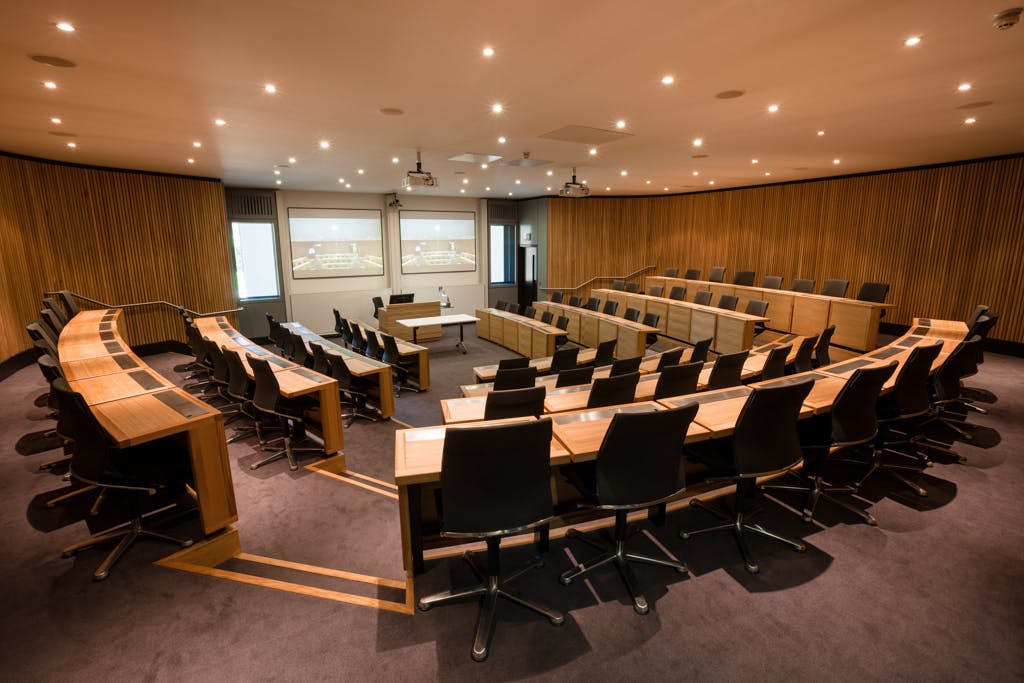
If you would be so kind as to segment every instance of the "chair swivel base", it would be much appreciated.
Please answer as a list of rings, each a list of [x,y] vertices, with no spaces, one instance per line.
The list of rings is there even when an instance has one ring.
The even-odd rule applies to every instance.
[[[283,436],[284,448],[273,452],[270,456],[250,465],[250,470],[256,470],[264,465],[277,460],[283,457],[287,458],[290,470],[294,471],[298,470],[298,464],[295,453],[318,453],[323,454],[323,449],[315,447],[304,447],[296,448],[291,446],[292,438]]]
[[[680,537],[685,540],[695,535],[708,532],[724,530],[732,530],[734,536],[742,556],[747,571],[751,573],[758,573],[760,569],[747,545],[744,532],[750,532],[788,545],[798,552],[803,552],[806,548],[805,544],[772,532],[757,524],[750,523],[745,513],[738,512],[731,516],[709,506],[699,499],[693,499],[689,502],[691,507],[698,507],[725,521],[724,523],[696,530],[680,532]]]
[[[860,490],[866,481],[876,472],[884,472],[911,489],[920,497],[926,497],[928,491],[900,472],[910,472],[921,474],[925,465],[918,466],[906,465],[885,462],[882,457],[883,452],[889,452],[906,457],[914,458],[923,463],[930,463],[915,451],[914,455],[909,455],[887,448],[873,448],[871,459],[866,463],[853,460],[841,459],[841,461],[864,465],[866,464],[868,468],[861,478],[851,485],[855,491]],[[887,442],[886,446],[893,444]]]
[[[507,585],[531,569],[540,568],[544,564],[542,560],[534,560],[505,576],[489,575],[469,551],[462,555],[482,583],[467,589],[444,591],[418,600],[418,608],[424,612],[435,606],[474,597],[481,597],[471,658],[480,663],[487,658],[496,620],[498,598],[505,598],[548,618],[550,623],[557,626],[564,623],[564,616],[559,612],[524,597],[517,592],[507,588]]]
[[[605,552],[568,570],[561,575],[560,580],[564,585],[569,585],[573,580],[609,563],[614,563],[632,597],[634,610],[641,615],[649,613],[649,606],[645,597],[640,590],[638,582],[629,562],[637,562],[673,568],[680,573],[689,573],[685,564],[668,559],[651,557],[627,551],[626,546],[627,539],[623,537],[616,538],[610,543],[591,533],[570,529],[567,536],[577,539]],[[615,536],[626,536],[623,532]]]
[[[794,486],[775,484],[765,484],[760,487],[762,491],[777,490],[800,492],[807,494],[802,511],[802,519],[807,522],[812,521],[819,500],[825,500],[856,515],[871,526],[877,526],[877,520],[869,513],[832,494],[839,493],[855,493],[857,489],[852,486],[829,486],[819,475],[805,476],[799,475],[795,472],[789,472],[794,476],[805,482],[805,486]]]
[[[78,552],[113,539],[121,539],[93,574],[93,580],[100,581],[106,579],[112,567],[135,541],[141,538],[148,538],[176,544],[182,547],[190,547],[194,542],[190,539],[181,539],[149,529],[143,527],[141,516],[132,520],[129,526],[118,530],[97,536],[64,549],[61,556],[67,558],[72,556]]]

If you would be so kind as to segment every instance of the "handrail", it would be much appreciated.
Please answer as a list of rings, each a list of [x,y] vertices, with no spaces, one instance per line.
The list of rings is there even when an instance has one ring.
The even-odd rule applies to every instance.
[[[117,305],[113,305],[102,302],[68,290],[62,290],[58,291],[48,291],[44,292],[44,296],[58,295],[64,292],[79,299],[96,305],[105,308],[128,308],[155,305],[163,305],[171,307],[176,311],[183,310],[195,317],[205,317],[237,312],[244,310],[244,307],[205,313],[201,313],[173,303],[161,300]]]
[[[584,287],[597,280],[618,279],[625,280],[651,269],[657,268],[655,265],[647,265],[636,270],[624,276],[595,276],[581,284],[574,287],[542,287],[541,290],[546,291],[558,290],[559,291],[575,291]]]

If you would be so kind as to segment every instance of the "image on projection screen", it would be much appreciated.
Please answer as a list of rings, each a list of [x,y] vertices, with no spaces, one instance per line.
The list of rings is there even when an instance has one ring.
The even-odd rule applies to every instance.
[[[288,208],[293,278],[297,279],[363,276],[379,276],[384,274],[381,212],[376,210],[356,210]]]
[[[475,212],[401,211],[399,216],[402,266],[402,273],[423,273],[476,271]]]

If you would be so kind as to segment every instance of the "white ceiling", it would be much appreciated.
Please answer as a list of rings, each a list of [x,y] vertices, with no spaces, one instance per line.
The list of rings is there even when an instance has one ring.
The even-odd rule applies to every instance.
[[[536,1],[346,2],[319,0],[178,0],[170,2],[7,0],[0,11],[0,150],[106,166],[217,177],[231,185],[312,190],[343,190],[342,176],[355,192],[394,192],[421,148],[425,167],[442,182],[427,194],[520,197],[548,194],[567,179],[574,164],[598,195],[680,192],[749,185],[976,158],[1024,151],[1024,26],[997,32],[991,16],[1013,5],[1013,0],[787,0],[641,3]],[[631,137],[599,145],[596,157],[585,144],[545,140],[539,136],[568,124],[611,129],[622,118]],[[468,152],[551,160],[551,166],[519,169],[448,161],[449,157]],[[55,68],[28,59],[38,53],[76,61],[77,68]],[[715,94],[732,88],[746,91],[739,99],[716,99]],[[59,32],[53,24],[64,19],[78,27],[74,33]],[[291,156],[297,162],[278,177],[272,171]],[[402,108],[404,116],[382,116],[381,107]],[[922,35],[920,46],[903,46],[910,35]],[[671,87],[659,82],[665,73],[676,77]],[[495,101],[506,107],[500,116],[490,112]],[[481,56],[485,45],[495,48],[493,59]],[[263,91],[266,82],[279,87],[274,96]],[[41,86],[46,79],[59,84],[53,92]]]

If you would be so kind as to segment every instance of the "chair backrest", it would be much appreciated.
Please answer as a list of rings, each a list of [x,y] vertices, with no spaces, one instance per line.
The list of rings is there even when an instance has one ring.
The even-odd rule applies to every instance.
[[[654,400],[671,397],[691,394],[696,392],[700,374],[705,362],[699,361],[662,367],[654,392]]]
[[[276,345],[280,348],[284,347],[283,334],[286,329],[282,327],[281,323],[276,320],[273,315],[269,313],[265,313],[268,326],[268,338]]]
[[[325,375],[329,375],[330,371],[330,364],[325,351],[322,345],[314,342],[310,342],[309,346],[313,359],[313,365],[312,369],[316,372]]]
[[[253,390],[253,384],[246,371],[238,351],[224,346],[220,348],[228,368],[228,382],[227,391],[229,395],[240,400],[251,398]]]
[[[771,349],[768,354],[762,370],[761,379],[766,380],[784,376],[786,363],[787,358],[792,348],[792,344],[786,344],[781,346]]]
[[[344,330],[348,327],[344,319],[341,315],[338,309],[332,307],[332,311],[335,321],[335,325],[334,329],[336,334],[344,336]]]
[[[679,274],[679,268],[675,267],[670,267],[665,269],[664,273],[664,277],[676,278]]]
[[[724,310],[735,311],[739,301],[738,297],[731,295],[721,295],[717,304],[717,307]]]
[[[351,347],[358,352],[362,353],[366,347],[367,343],[360,325],[355,322],[350,320],[349,325],[352,337],[351,338]]]
[[[553,313],[549,311],[542,311],[540,320],[544,324],[551,324],[554,318]]]
[[[981,304],[979,304],[965,322],[968,328],[971,329],[982,315],[989,311],[989,306]]]
[[[644,507],[667,498],[679,492],[683,487],[680,475],[684,443],[688,429],[699,407],[693,403],[668,410],[639,413],[618,413],[614,415],[602,441],[596,460],[596,478],[598,501],[601,506],[616,507]]]
[[[345,361],[344,357],[339,354],[333,353],[328,353],[327,356],[331,369],[330,376],[338,382],[339,389],[343,391],[351,391],[353,384],[353,376]]]
[[[669,298],[673,300],[683,301],[685,300],[686,288],[682,286],[673,286],[670,291]]]
[[[608,315],[615,315],[618,307],[618,302],[610,300],[606,300],[604,304],[601,312]]]
[[[591,383],[593,378],[594,370],[593,365],[581,368],[565,369],[557,373],[556,388],[581,385]]]
[[[977,348],[982,342],[981,336],[975,335],[968,340],[960,342],[954,350],[944,360],[933,377],[933,385],[936,398],[940,400],[951,400],[959,397],[962,389],[961,379],[973,373],[976,369]]]
[[[701,280],[701,270],[696,268],[688,268],[685,272],[684,279],[693,280]]]
[[[849,285],[849,281],[836,279],[826,279],[821,290],[821,294],[825,296],[840,297],[845,297]]]
[[[832,364],[829,351],[831,340],[835,332],[836,326],[831,324],[821,333],[815,346],[815,359],[820,367]]]
[[[596,297],[589,297],[585,307],[586,309],[597,312],[599,309],[600,303],[600,299]]]
[[[538,416],[543,413],[546,390],[546,386],[531,386],[511,388],[503,390],[496,389],[486,393],[484,416],[484,420],[491,420],[517,417]],[[507,372],[522,372],[522,370],[512,370]]]
[[[709,349],[714,338],[705,338],[694,343],[692,352],[690,356],[690,361],[692,362],[699,361],[706,362]]]
[[[197,363],[208,365],[208,356],[206,348],[203,342],[202,336],[195,324],[191,323],[186,327],[187,342],[191,352],[195,358]]]
[[[51,310],[44,308],[40,312],[40,320],[55,339],[59,339],[60,333],[64,326]]]
[[[367,329],[369,330],[365,330],[366,342],[367,342],[364,354],[368,357],[379,360],[383,357],[383,350],[377,335],[375,331]]]
[[[732,284],[744,286],[754,286],[755,272],[753,271],[737,271],[734,276]]]
[[[638,283],[634,282],[627,282],[625,285],[625,291],[629,293],[635,293],[639,292],[640,287]]]
[[[41,373],[48,384],[52,383],[53,380],[63,376],[63,372],[58,361],[46,353],[37,358],[36,361]]]
[[[550,294],[550,301],[554,303],[562,303],[563,299],[563,292],[555,291]]]
[[[373,315],[375,319],[379,317],[379,309],[385,306],[382,297],[378,296],[372,297],[373,308],[374,306]]]
[[[813,370],[813,353],[818,340],[818,335],[812,335],[803,339],[798,347],[793,363],[794,370],[798,373]]]
[[[643,316],[642,324],[651,327],[657,327],[660,320],[659,314],[648,312]]]
[[[570,296],[569,302],[569,306],[576,307],[581,307],[583,303],[582,298],[578,296],[572,295],[574,296]]]
[[[749,300],[744,313],[761,317],[766,317],[767,310],[770,302],[759,300]]]
[[[204,337],[203,342],[213,366],[213,379],[217,382],[227,385],[229,380],[229,368],[221,350],[217,343],[209,339]]]
[[[932,364],[942,349],[942,343],[938,342],[928,346],[915,346],[901,367],[896,379],[892,395],[901,417],[911,417],[925,413],[929,409],[930,401],[928,377],[930,373]]]
[[[498,370],[512,369],[517,368],[524,368],[529,366],[530,359],[526,357],[515,357],[513,358],[507,358],[499,360],[498,366]]]
[[[296,363],[307,367],[311,367],[313,363],[313,358],[308,350],[305,342],[301,335],[292,332],[290,334],[291,340],[292,358]]]
[[[860,368],[853,373],[834,400],[831,411],[832,441],[835,445],[856,445],[873,439],[877,433],[876,403],[880,392],[884,384],[895,371],[898,364],[895,360],[886,365],[874,367]]]
[[[642,360],[640,355],[635,357],[627,358],[615,360],[612,364],[609,375],[613,377],[638,371]]]
[[[58,358],[57,347],[57,340],[51,331],[47,330],[43,323],[37,320],[26,325],[26,330],[31,338],[35,341],[43,342],[53,357]]]
[[[507,424],[452,428],[446,429],[441,464],[442,534],[487,535],[519,531],[544,520],[552,514],[550,456],[552,425],[550,418]]]
[[[708,390],[720,389],[740,385],[743,366],[749,354],[749,349],[734,353],[719,355],[714,364],[707,385]]]
[[[64,378],[57,378],[51,385],[51,391],[55,391],[59,417],[58,433],[74,439],[74,446],[72,450],[71,471],[75,477],[91,482],[101,483],[118,479],[116,469],[110,458],[113,445],[106,432],[95,418],[81,394],[72,391]]]
[[[69,318],[63,308],[56,300],[51,297],[45,297],[42,302],[45,308],[53,312],[62,325],[66,325],[69,320]]]
[[[531,305],[529,305],[524,308],[523,315],[530,318],[536,318],[536,308]]]
[[[885,303],[890,286],[889,284],[878,282],[864,282],[861,287],[856,296],[857,300],[878,303]]]
[[[76,302],[73,294],[68,290],[59,290],[57,294],[67,313],[69,319],[74,317],[80,310]]]
[[[289,358],[294,359],[296,352],[296,344],[302,340],[289,329],[282,327],[280,331],[280,346],[283,354]]]
[[[255,384],[253,399],[253,405],[264,412],[275,412],[277,407],[280,395],[279,383],[268,361],[248,354],[247,361],[252,371]]]
[[[722,266],[712,266],[709,276],[709,282],[716,282],[720,283],[724,281],[724,277],[726,272],[726,267]]]
[[[661,297],[664,292],[664,287],[660,285],[651,285],[647,291],[647,295],[657,297]]]
[[[815,279],[794,279],[791,284],[790,292],[791,291],[802,293],[812,293],[815,286]]]
[[[630,403],[634,401],[636,387],[640,377],[639,371],[626,374],[594,380],[587,404],[587,409]]]
[[[616,291],[623,291],[625,288],[625,280],[616,279],[612,281],[612,289]]]
[[[678,347],[664,352],[660,356],[656,371],[660,371],[665,367],[679,364],[684,348]]]
[[[394,365],[400,363],[401,355],[395,338],[391,335],[382,332],[378,335],[383,343],[383,353],[381,359],[384,362]]]
[[[569,349],[559,349],[553,354],[550,369],[550,373],[557,373],[563,371],[561,370],[576,368],[578,360],[579,348],[571,348]]]
[[[640,314],[640,310],[635,308],[627,307],[624,316],[625,319],[630,321],[637,322],[639,319]]]
[[[968,337],[976,335],[980,336],[983,340],[986,339],[990,331],[998,320],[999,315],[989,311],[979,317],[969,329]]]
[[[712,294],[710,290],[699,290],[695,292],[694,301],[695,304],[707,306],[711,304]]]
[[[595,358],[593,363],[595,367],[599,367],[610,364],[614,362],[614,351],[617,344],[617,339],[611,339],[600,342],[596,350]]]
[[[766,275],[763,279],[761,287],[767,289],[782,289],[783,281],[783,277],[781,276]]]
[[[555,326],[563,330],[567,330],[570,321],[568,317],[564,316],[559,316],[556,321]]]
[[[507,311],[508,305],[505,301],[498,300],[495,305],[495,309],[502,311]]]
[[[496,371],[493,389],[495,391],[501,391],[534,387],[536,383],[537,372],[537,368],[532,366],[518,368],[500,369]]]
[[[800,382],[755,388],[748,397],[736,421],[732,442],[734,466],[739,474],[749,476],[771,473],[793,466],[803,458],[797,423],[802,404],[812,387],[815,380],[808,378]]]

